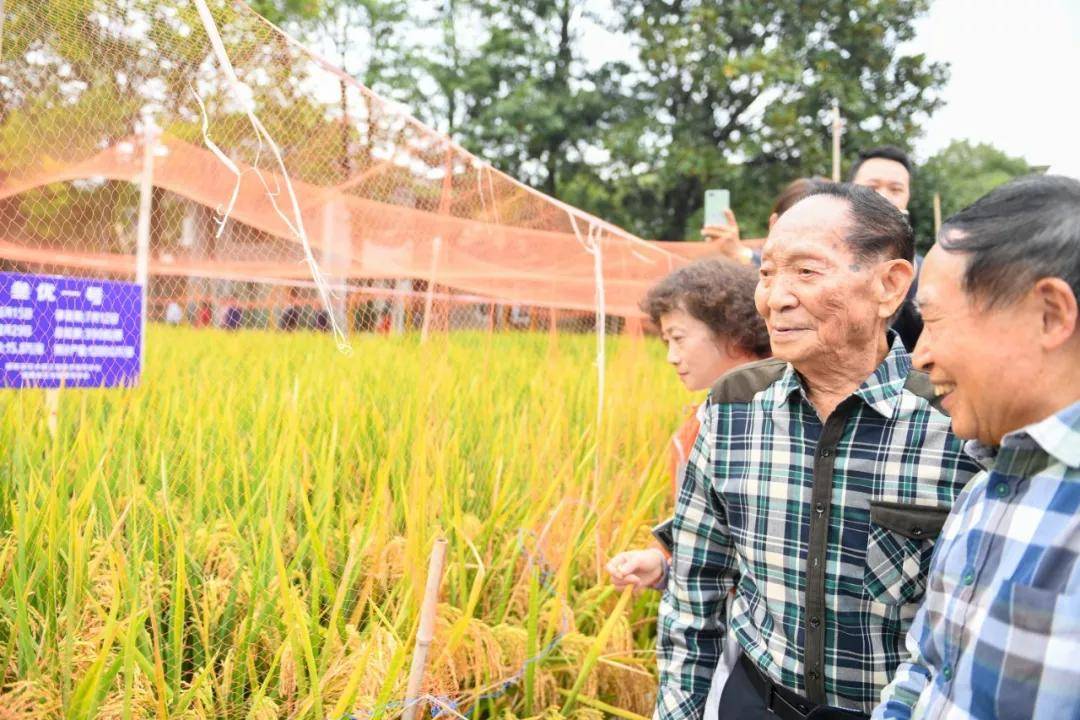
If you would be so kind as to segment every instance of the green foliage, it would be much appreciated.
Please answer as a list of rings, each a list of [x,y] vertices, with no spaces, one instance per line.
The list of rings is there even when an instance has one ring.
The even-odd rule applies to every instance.
[[[941,195],[941,211],[943,221],[997,186],[1017,177],[1030,173],[1032,169],[1024,159],[1010,156],[988,144],[973,144],[965,140],[956,140],[928,160],[916,171],[910,208],[920,251],[925,252],[934,241],[933,197],[936,192]]]
[[[612,156],[620,158],[614,182],[628,186],[629,206],[635,215],[617,218],[644,236],[673,239],[696,236],[704,192],[709,187],[729,187],[745,236],[762,235],[773,196],[790,180],[799,176],[828,174],[831,164],[830,103],[838,98],[845,118],[844,145],[850,149],[886,141],[903,145],[917,133],[917,120],[940,104],[934,93],[945,80],[945,68],[922,57],[900,55],[899,44],[913,36],[913,21],[927,6],[920,0],[837,2],[833,0],[717,3],[703,1],[673,4],[659,0],[626,0],[615,4],[627,32],[638,40],[643,74],[634,92],[635,109],[630,131],[616,134],[610,144]]]
[[[279,24],[289,21],[308,21],[316,19],[324,10],[325,2],[318,0],[248,0],[248,4],[261,15],[272,23]]]
[[[926,0],[838,1],[747,3],[686,2],[674,4],[660,0],[618,0],[616,31],[637,51],[635,59],[588,69],[583,38],[586,4],[575,0],[532,0],[515,4],[454,0],[442,7],[443,45],[428,58],[425,70],[441,93],[420,102],[421,116],[453,132],[465,145],[500,169],[648,238],[679,239],[697,236],[705,188],[728,187],[747,236],[762,235],[773,196],[793,177],[827,173],[830,166],[829,108],[833,98],[840,100],[846,120],[845,147],[853,148],[885,142],[906,145],[918,134],[918,122],[940,104],[935,92],[945,82],[946,69],[920,55],[901,55],[898,46],[913,35],[913,21],[926,7]]]
[[[928,0],[774,0],[769,3],[647,0],[616,0],[609,29],[635,50],[632,60],[597,64],[585,30],[604,19],[591,17],[587,0],[525,0],[513,4],[484,0],[414,0],[405,14],[388,0],[338,0],[325,6],[335,12],[359,12],[360,24],[368,23],[366,51],[370,60],[357,75],[367,84],[408,102],[420,119],[443,130],[494,166],[557,197],[650,238],[681,239],[698,236],[705,188],[728,187],[745,236],[762,236],[774,195],[794,177],[828,174],[831,166],[830,103],[840,101],[845,120],[844,146],[848,155],[865,146],[890,143],[908,147],[919,132],[919,123],[941,103],[936,94],[946,79],[946,68],[919,55],[902,55],[900,45],[914,35],[914,20],[927,9]]]

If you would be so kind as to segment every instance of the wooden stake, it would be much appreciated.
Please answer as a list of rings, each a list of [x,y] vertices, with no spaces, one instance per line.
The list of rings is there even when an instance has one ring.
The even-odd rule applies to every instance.
[[[941,208],[940,193],[935,192],[933,199],[934,227],[935,240],[940,231],[942,219],[941,216]]]
[[[422,687],[428,650],[433,639],[439,590],[447,548],[447,540],[438,537],[434,544],[429,562],[428,572],[420,619],[405,698],[406,708],[403,714],[403,720],[414,720],[420,704],[417,700]]]
[[[841,121],[838,99],[833,99],[832,106],[832,169],[832,180],[839,183],[841,179],[840,160],[840,144]]]
[[[50,388],[45,390],[45,395],[44,399],[46,412],[46,426],[51,438],[56,438],[58,419],[58,411],[60,391],[59,388]]]

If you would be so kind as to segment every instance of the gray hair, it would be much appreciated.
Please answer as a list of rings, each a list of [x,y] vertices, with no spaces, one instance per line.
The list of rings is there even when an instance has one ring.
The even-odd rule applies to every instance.
[[[1035,282],[1046,277],[1060,278],[1068,284],[1076,297],[1080,300],[1080,181],[1062,176],[1031,175],[1003,184],[945,221],[937,241],[945,251],[965,253],[969,256],[963,280],[963,291],[992,306],[1012,302],[1028,291]]]

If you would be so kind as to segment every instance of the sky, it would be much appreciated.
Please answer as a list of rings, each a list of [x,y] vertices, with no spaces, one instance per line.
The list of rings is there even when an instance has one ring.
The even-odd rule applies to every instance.
[[[925,134],[914,142],[917,159],[922,162],[957,138],[989,143],[1011,155],[1023,157],[1030,165],[1052,165],[1080,178],[1080,0],[932,0],[930,11],[916,21],[916,38],[900,47],[904,53],[925,53],[929,59],[950,63],[950,79],[940,94],[946,104],[936,111],[925,126]],[[634,52],[613,34],[594,24],[584,34],[586,61],[597,63],[611,59],[631,60]],[[601,16],[612,17],[610,0],[596,0],[594,8]]]
[[[929,13],[916,22],[917,37],[903,48],[907,52],[924,52],[929,59],[950,62],[950,79],[942,94],[947,104],[931,117],[924,136],[915,143],[916,153],[922,161],[956,138],[990,143],[1011,155],[1019,155],[1033,165],[1053,165],[1080,177],[1080,0],[934,0]]]

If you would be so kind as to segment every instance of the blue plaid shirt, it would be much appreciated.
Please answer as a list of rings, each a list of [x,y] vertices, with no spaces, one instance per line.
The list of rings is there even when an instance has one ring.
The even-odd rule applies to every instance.
[[[873,718],[1056,719],[1080,719],[1080,405],[1079,401],[1055,415],[1004,437],[998,451],[970,442],[967,450],[988,469],[977,476],[962,494],[944,530],[931,568],[927,594],[906,641],[912,658],[903,664],[886,690]]]
[[[963,455],[961,442],[950,432],[948,418],[931,405],[932,390],[924,374],[912,372],[910,357],[896,338],[890,351],[875,372],[823,423],[807,399],[801,379],[791,366],[776,360],[755,363],[728,374],[716,385],[684,475],[674,522],[674,550],[668,586],[661,604],[658,649],[660,684],[655,716],[660,720],[699,719],[719,657],[725,628],[730,626],[744,654],[775,681],[816,701],[869,712],[905,655],[902,643],[922,597],[934,539],[956,497],[977,467]],[[731,618],[725,618],[723,597],[735,587]]]

